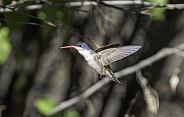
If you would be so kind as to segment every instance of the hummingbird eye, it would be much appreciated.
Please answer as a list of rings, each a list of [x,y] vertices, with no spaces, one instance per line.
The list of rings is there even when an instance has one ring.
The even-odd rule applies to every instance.
[[[82,44],[79,44],[78,47],[82,47]]]

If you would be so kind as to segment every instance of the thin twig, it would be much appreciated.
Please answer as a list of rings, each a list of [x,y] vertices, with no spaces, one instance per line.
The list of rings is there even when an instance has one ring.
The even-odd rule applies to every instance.
[[[143,75],[142,76],[141,70],[139,70],[136,72],[137,80],[138,84],[141,86],[143,93],[143,97],[146,103],[147,110],[149,117],[156,117],[159,107],[159,98],[158,94],[155,89],[152,88],[148,83],[147,77],[146,79]]]
[[[115,73],[115,74],[117,77],[118,78],[122,78],[122,77],[136,72],[136,71],[146,67],[154,63],[159,60],[172,54],[178,54],[178,50],[179,52],[183,52],[180,50],[184,50],[184,44],[182,44],[174,48],[165,48],[159,51],[159,52],[152,56],[146,59],[141,61],[135,65],[124,69]],[[52,116],[61,111],[81,101],[89,97],[106,85],[112,81],[113,80],[107,79],[109,78],[104,78],[104,80],[101,80],[89,88],[81,94],[66,101],[62,102],[48,113],[47,116],[48,117]]]
[[[128,116],[129,116],[131,110],[138,99],[140,95],[140,91],[137,91],[134,97],[130,102],[130,104],[126,112],[125,117]]]

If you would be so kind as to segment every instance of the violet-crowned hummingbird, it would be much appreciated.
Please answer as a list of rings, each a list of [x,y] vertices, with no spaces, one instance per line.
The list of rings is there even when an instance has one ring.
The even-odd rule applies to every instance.
[[[79,42],[75,45],[60,47],[61,49],[68,48],[73,48],[77,50],[84,58],[87,62],[90,67],[100,74],[100,76],[106,76],[112,80],[119,83],[121,85],[120,81],[117,79],[110,67],[109,64],[122,59],[134,53],[140,49],[142,47],[140,46],[135,46],[129,45],[131,46],[125,46],[119,47],[119,44],[111,44],[104,46],[101,47],[94,51],[90,49],[86,43],[82,42]]]

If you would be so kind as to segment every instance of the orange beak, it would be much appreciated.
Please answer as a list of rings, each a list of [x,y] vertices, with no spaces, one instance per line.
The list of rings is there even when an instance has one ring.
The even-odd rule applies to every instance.
[[[76,46],[65,46],[61,47],[58,48],[62,49],[69,48],[74,48]]]

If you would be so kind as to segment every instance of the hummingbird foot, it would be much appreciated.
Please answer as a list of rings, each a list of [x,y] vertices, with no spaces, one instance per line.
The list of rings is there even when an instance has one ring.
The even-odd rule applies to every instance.
[[[106,76],[105,75],[101,74],[99,75],[100,79],[102,79]]]

